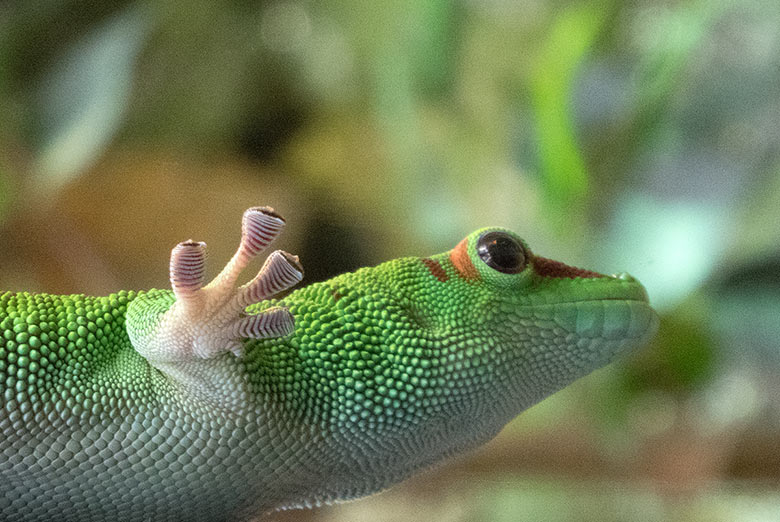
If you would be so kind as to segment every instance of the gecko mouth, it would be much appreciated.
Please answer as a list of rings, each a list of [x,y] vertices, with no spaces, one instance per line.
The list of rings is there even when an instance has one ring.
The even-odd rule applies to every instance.
[[[583,285],[583,290],[587,293],[593,293],[585,296],[580,300],[573,300],[574,302],[583,301],[632,301],[649,303],[649,297],[645,288],[633,277],[626,273],[621,273],[610,276],[604,276],[600,278],[587,279],[588,285]]]
[[[573,297],[569,295],[560,300],[560,293],[555,291],[538,293],[538,298],[521,307],[538,316],[541,313],[561,328],[582,338],[601,339],[612,341],[627,340],[637,341],[649,339],[657,329],[659,321],[658,315],[651,307],[647,293],[642,285],[630,276],[604,276],[596,278],[579,278],[570,280],[569,289],[576,287]]]
[[[644,340],[648,340],[656,333],[659,323],[659,318],[646,299],[605,298],[588,301],[581,301],[569,304],[576,309],[574,321],[569,325],[572,331],[576,332],[581,337],[614,341]],[[601,303],[596,306],[589,306],[597,303]]]
[[[596,278],[581,278],[571,280],[571,288],[576,287],[577,291],[574,297],[567,296],[562,300],[557,300],[557,293],[546,294],[542,302],[537,301],[530,304],[533,306],[538,306],[621,301],[628,303],[632,302],[645,304],[649,306],[649,297],[644,287],[634,278],[626,274],[615,276],[604,276]]]

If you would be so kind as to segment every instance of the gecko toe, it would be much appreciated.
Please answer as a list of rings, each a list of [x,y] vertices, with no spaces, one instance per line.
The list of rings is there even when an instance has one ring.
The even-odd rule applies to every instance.
[[[230,333],[239,338],[244,338],[261,339],[289,335],[294,330],[294,318],[286,308],[280,307],[275,307],[254,315],[243,317],[233,323],[230,329]]]
[[[254,257],[265,249],[275,238],[281,231],[285,224],[285,220],[277,213],[269,207],[253,207],[245,210],[242,221],[242,234],[241,245],[247,255]]]
[[[290,288],[302,280],[303,276],[303,269],[297,257],[283,251],[277,250],[270,255],[259,272],[251,281],[240,288],[235,299],[235,306],[241,309],[274,296],[279,293]]]
[[[164,303],[165,309],[161,317],[154,317],[155,329],[136,328],[132,341],[137,350],[151,362],[158,365],[174,364],[193,359],[208,359],[229,351],[238,356],[243,353],[245,340],[287,336],[294,331],[294,318],[286,308],[276,306],[248,316],[245,308],[272,297],[298,283],[303,278],[303,269],[297,257],[282,251],[273,252],[253,280],[240,287],[235,286],[239,276],[253,258],[270,244],[284,227],[285,220],[270,207],[251,207],[243,213],[240,245],[233,256],[217,277],[204,286],[206,243],[190,240],[179,243],[171,252],[169,275],[175,301]],[[128,314],[130,323],[146,324],[148,319],[134,307]]]
[[[178,244],[171,252],[169,272],[171,286],[176,297],[185,300],[191,298],[203,285],[204,281],[206,250],[206,243],[189,240]]]

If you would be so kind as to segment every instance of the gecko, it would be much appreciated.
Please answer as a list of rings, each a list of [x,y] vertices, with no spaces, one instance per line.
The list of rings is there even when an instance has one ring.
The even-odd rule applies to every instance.
[[[424,469],[488,441],[522,411],[627,352],[648,343],[659,321],[641,284],[629,274],[604,275],[535,255],[523,239],[505,228],[483,228],[468,235],[450,251],[426,257],[403,257],[286,292],[302,280],[303,269],[297,256],[278,250],[270,254],[254,279],[239,285],[240,273],[279,235],[286,221],[270,207],[252,207],[243,214],[240,246],[220,274],[205,284],[206,244],[187,240],[172,249],[169,266],[170,290],[120,291],[104,297],[13,292],[0,294],[0,490],[1,521],[238,521],[280,509],[313,506],[366,496],[387,488]]]

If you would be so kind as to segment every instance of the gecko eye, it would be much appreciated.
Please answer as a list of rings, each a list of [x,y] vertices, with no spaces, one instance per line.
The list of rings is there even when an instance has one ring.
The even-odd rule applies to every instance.
[[[477,251],[481,259],[489,266],[494,269],[504,273],[513,274],[523,271],[527,263],[526,254],[523,245],[513,237],[503,232],[489,232],[480,236],[477,245]]]

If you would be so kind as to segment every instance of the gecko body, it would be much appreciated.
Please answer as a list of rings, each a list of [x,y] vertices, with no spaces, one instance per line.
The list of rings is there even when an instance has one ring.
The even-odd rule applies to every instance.
[[[391,486],[419,470],[488,440],[521,411],[648,340],[658,324],[641,284],[628,275],[606,276],[536,256],[517,235],[500,227],[475,231],[449,252],[423,258],[402,258],[303,287],[278,300],[272,296],[300,281],[303,271],[295,256],[274,251],[256,278],[238,287],[237,275],[280,231],[285,221],[269,208],[254,208],[245,212],[241,246],[224,271],[211,283],[204,285],[205,244],[187,241],[173,249],[170,268],[172,290],[130,291],[99,297],[11,293],[0,295],[0,491],[0,519],[7,521],[199,521],[242,520],[277,508],[309,506],[367,495]]]

